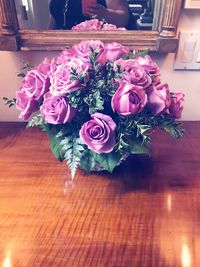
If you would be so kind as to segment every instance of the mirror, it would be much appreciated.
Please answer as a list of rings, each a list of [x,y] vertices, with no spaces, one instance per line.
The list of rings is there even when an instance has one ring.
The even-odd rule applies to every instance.
[[[129,30],[152,30],[153,27],[154,15],[155,0],[118,0],[119,4],[117,4],[116,0],[76,0],[45,0],[41,1],[29,0],[15,0],[18,21],[20,29],[36,29],[45,30],[49,29],[60,30],[68,30],[73,29],[74,26],[86,20],[90,20],[96,18],[107,23],[115,25],[117,27],[123,27]],[[112,29],[112,27],[103,27],[106,29]]]
[[[178,43],[178,39],[176,33],[182,0],[100,0],[108,3],[114,1],[114,3],[122,1],[128,6],[128,16],[134,17],[135,24],[135,28],[133,27],[129,30],[117,31],[113,29],[108,31],[104,30],[78,31],[74,31],[57,27],[54,25],[49,25],[50,10],[49,5],[49,1],[66,1],[64,0],[0,0],[0,50],[12,51],[16,51],[20,50],[25,51],[42,51],[59,50],[63,49],[67,46],[88,39],[97,39],[106,42],[119,42],[127,46],[131,49],[143,50],[148,48],[152,51],[174,52]],[[111,23],[110,18],[106,17],[107,22]],[[116,24],[120,21],[117,16]],[[67,0],[70,2],[74,2],[76,0]],[[55,15],[51,16],[56,20]],[[89,2],[95,0],[86,0]],[[52,9],[50,14],[53,15]]]

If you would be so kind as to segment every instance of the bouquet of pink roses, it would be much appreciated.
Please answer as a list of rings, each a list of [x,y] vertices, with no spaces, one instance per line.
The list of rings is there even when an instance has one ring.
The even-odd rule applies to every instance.
[[[96,19],[91,19],[82,22],[72,27],[72,30],[102,30],[106,31],[113,30],[126,30],[126,28],[120,27],[115,26],[117,25],[107,23],[104,21]]]
[[[74,176],[77,168],[81,168],[88,172],[95,170],[106,170],[110,172],[131,154],[140,153],[148,153],[152,129],[159,127],[175,137],[181,137],[183,133],[176,119],[181,117],[183,107],[184,97],[183,93],[170,93],[168,85],[161,82],[159,67],[148,55],[129,51],[129,49],[118,43],[111,43],[105,44],[100,41],[89,41],[81,42],[62,52],[52,60],[46,59],[34,69],[28,71],[24,76],[21,88],[16,95],[16,106],[21,112],[20,117],[28,122],[28,127],[36,126],[47,133],[51,144],[51,149],[57,159],[66,161],[70,168],[72,177]],[[14,101],[4,98],[7,104],[12,105]]]

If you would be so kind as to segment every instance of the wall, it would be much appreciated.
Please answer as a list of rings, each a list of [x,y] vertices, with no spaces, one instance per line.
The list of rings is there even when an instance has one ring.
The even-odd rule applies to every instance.
[[[186,96],[186,100],[185,107],[183,114],[183,120],[200,120],[200,110],[199,106],[200,92],[200,71],[174,71],[173,68],[174,58],[175,54],[161,55],[163,54],[153,53],[152,56],[160,67],[163,79],[163,80],[168,82],[172,91],[179,91],[184,92]],[[20,85],[20,79],[16,75],[19,70],[19,67],[23,60],[24,61],[29,62],[36,65],[41,61],[43,57],[48,56],[53,56],[55,53],[29,52],[20,52],[16,53],[12,52],[0,52],[0,121],[11,121],[16,120],[19,113],[15,108],[8,109],[7,107],[3,105],[2,99],[3,95],[11,98],[15,96],[15,92],[19,89]],[[194,10],[190,11],[188,10],[182,12],[180,20],[180,30],[200,29],[200,10]]]

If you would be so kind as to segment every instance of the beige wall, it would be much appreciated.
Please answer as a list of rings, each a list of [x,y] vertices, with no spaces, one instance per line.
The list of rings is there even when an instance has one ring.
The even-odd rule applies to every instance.
[[[174,54],[163,55],[161,54],[155,53],[151,55],[156,61],[160,67],[162,75],[164,81],[168,82],[172,91],[180,91],[185,93],[186,97],[185,110],[184,108],[183,119],[186,120],[200,120],[200,107],[199,103],[200,97],[200,71],[174,71],[173,68],[174,58]],[[3,105],[2,98],[4,96],[10,97],[14,97],[15,93],[18,89],[20,85],[20,79],[16,75],[19,69],[19,67],[22,61],[28,61],[32,64],[37,64],[41,61],[43,57],[48,56],[52,57],[55,53],[29,52],[20,52],[16,53],[12,52],[0,52],[0,121],[12,121],[16,120],[19,113],[15,108],[9,109]],[[183,11],[181,15],[180,24],[180,29],[189,30],[200,30],[200,10],[196,11]]]

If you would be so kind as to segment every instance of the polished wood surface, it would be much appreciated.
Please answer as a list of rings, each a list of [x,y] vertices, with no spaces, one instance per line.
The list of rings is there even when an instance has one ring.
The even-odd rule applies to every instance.
[[[0,267],[37,267],[41,266],[84,267],[200,267],[200,122],[183,123],[186,130],[185,138],[179,140],[175,140],[161,132],[154,135],[152,157],[138,156],[132,158],[120,167],[111,175],[104,173],[86,175],[83,171],[79,171],[73,181],[70,180],[68,168],[63,164],[55,160],[48,147],[48,141],[45,134],[36,129],[25,129],[24,124],[0,123]]]

